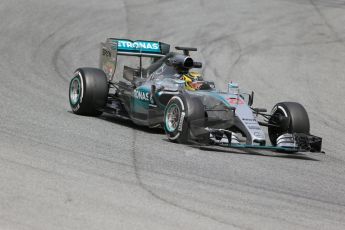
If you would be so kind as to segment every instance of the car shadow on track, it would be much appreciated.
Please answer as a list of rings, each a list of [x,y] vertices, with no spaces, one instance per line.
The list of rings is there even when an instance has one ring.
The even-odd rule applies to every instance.
[[[313,156],[309,156],[309,153],[284,153],[272,151],[263,150],[263,151],[259,150],[247,149],[238,149],[229,147],[229,150],[225,147],[204,146],[196,146],[192,145],[191,147],[201,149],[199,150],[206,151],[220,152],[223,153],[240,154],[251,155],[265,157],[283,158],[290,159],[302,160],[315,161],[321,161]]]
[[[164,134],[164,130],[158,127],[156,128],[151,128],[144,126],[137,125],[132,122],[132,121],[128,119],[124,119],[109,115],[106,114],[99,117],[99,119],[105,120],[105,121],[120,125],[136,130],[145,132],[153,134]]]
[[[93,117],[96,119],[104,120],[104,121],[127,127],[132,129],[149,133],[154,134],[164,134],[164,130],[160,128],[151,128],[144,126],[137,125],[133,123],[130,119],[115,117],[117,116],[113,116],[110,114],[104,114],[98,117]],[[67,111],[67,112],[72,114],[75,115],[72,111]],[[80,115],[78,116],[82,116],[84,115]]]
[[[195,144],[190,145],[185,145],[197,149],[204,151],[209,151],[222,153],[241,154],[258,156],[265,157],[283,158],[290,159],[302,160],[315,161],[321,161],[313,156],[311,156],[307,153],[283,153],[271,151],[264,150],[242,149],[230,148],[215,146],[202,146]],[[131,120],[127,119],[118,118],[110,115],[103,115],[98,118],[105,121],[120,125],[136,130],[153,134],[164,134],[164,130],[161,128],[149,128],[145,126],[141,126],[134,124]],[[162,138],[163,141],[169,142],[169,140],[165,138]]]

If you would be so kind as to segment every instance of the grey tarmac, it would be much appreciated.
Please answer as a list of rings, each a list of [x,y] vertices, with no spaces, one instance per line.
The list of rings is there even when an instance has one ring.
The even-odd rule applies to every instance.
[[[209,1],[117,0],[63,0],[57,1],[45,0],[1,0],[0,5],[0,221],[0,230],[101,229],[189,229],[260,229],[264,230],[291,229],[345,229],[345,89],[345,2],[341,0],[220,0]],[[163,132],[139,127],[128,122],[106,116],[98,118],[73,115],[68,102],[68,85],[75,68],[86,66],[94,67],[98,66],[99,44],[108,37],[113,37],[161,41],[174,45],[198,47],[195,60],[203,61],[205,78],[216,82],[217,86],[224,89],[230,80],[237,81],[241,87],[255,90],[255,105],[270,109],[278,101],[297,101],[305,105],[310,117],[312,134],[324,137],[325,156],[291,157],[269,153],[257,153],[200,149],[168,142]]]

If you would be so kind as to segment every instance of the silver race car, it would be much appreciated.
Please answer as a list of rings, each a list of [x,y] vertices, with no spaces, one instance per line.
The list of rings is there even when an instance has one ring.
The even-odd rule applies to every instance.
[[[204,145],[216,145],[234,148],[251,148],[272,150],[290,153],[305,151],[321,152],[322,138],[310,134],[310,125],[308,115],[304,107],[296,102],[278,102],[268,114],[265,109],[253,107],[254,92],[246,93],[239,88],[237,83],[232,82],[228,83],[228,92],[223,92],[217,89],[212,81],[206,81],[195,69],[202,67],[202,63],[194,61],[190,55],[191,50],[196,52],[197,48],[183,47],[175,47],[178,52],[170,52],[170,45],[156,41],[147,41],[109,38],[106,42],[101,44],[100,68],[80,68],[76,70],[70,83],[69,92],[69,99],[72,110],[76,114],[97,116],[105,112],[121,118],[132,120],[135,124],[151,127],[162,127],[170,141],[181,143],[190,143]],[[268,137],[267,139],[263,127],[267,127]]]

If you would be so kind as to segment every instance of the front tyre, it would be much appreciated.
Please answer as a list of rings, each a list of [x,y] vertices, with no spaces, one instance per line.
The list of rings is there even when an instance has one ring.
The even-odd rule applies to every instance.
[[[69,89],[69,100],[72,111],[76,114],[81,115],[97,116],[103,113],[99,110],[104,107],[106,103],[108,92],[108,85],[107,78],[105,74],[102,70],[94,68],[80,68],[75,71],[74,77],[71,79]]]
[[[186,112],[186,106],[182,97],[178,96],[173,96],[170,100],[167,105],[164,114],[164,129],[167,136],[170,141],[181,143],[187,143],[188,141],[188,136],[189,130],[187,122],[185,118]]]
[[[304,107],[300,104],[295,102],[282,102],[275,105],[272,110],[271,115],[269,122],[272,126],[268,126],[268,132],[270,140],[273,146],[277,144],[277,138],[283,134],[288,133],[300,133],[309,134],[310,130],[310,126],[309,119],[307,112]]]

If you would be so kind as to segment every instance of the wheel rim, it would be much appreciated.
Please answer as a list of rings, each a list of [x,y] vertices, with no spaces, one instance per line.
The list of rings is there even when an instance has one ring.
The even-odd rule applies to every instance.
[[[76,77],[71,81],[70,88],[70,101],[72,105],[76,105],[79,101],[80,97],[81,89],[80,81],[78,77]]]
[[[171,104],[167,110],[166,117],[166,122],[165,120],[167,130],[170,132],[172,132],[176,130],[178,126],[180,117],[180,109],[176,104]]]

